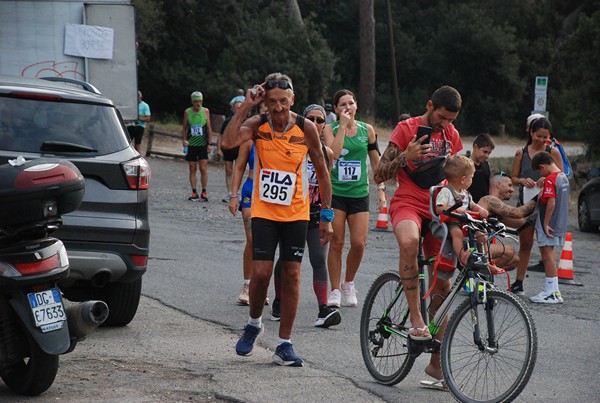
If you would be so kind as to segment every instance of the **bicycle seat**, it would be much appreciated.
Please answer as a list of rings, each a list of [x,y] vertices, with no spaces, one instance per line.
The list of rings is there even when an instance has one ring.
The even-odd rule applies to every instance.
[[[431,186],[430,189],[430,201],[429,206],[430,212],[432,219],[429,226],[432,233],[435,239],[444,239],[447,233],[447,229],[445,225],[442,225],[441,217],[437,214],[435,208],[437,195],[443,186]]]
[[[444,186],[432,186],[430,189],[430,211],[432,218],[430,225],[430,229],[434,238],[441,240],[441,245],[439,253],[434,264],[434,273],[436,270],[447,271],[453,271],[457,266],[457,258],[452,247],[452,243],[446,223],[448,217],[443,215],[438,215],[436,212],[436,199],[437,195]]]

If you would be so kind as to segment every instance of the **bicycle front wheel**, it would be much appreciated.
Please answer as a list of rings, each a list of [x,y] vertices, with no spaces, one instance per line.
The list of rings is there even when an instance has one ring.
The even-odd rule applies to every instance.
[[[476,312],[472,312],[469,299],[464,300],[455,311],[449,321],[443,338],[441,350],[442,370],[449,389],[457,400],[464,402],[509,402],[519,395],[526,385],[533,371],[537,354],[537,334],[530,312],[520,299],[504,291],[498,290],[487,290],[487,303],[478,304],[475,308]],[[474,341],[474,328],[477,323],[482,345],[478,346]]]
[[[404,379],[411,369],[416,357],[409,353],[407,335],[407,330],[410,326],[408,315],[408,305],[404,293],[401,288],[401,281],[398,273],[390,271],[380,275],[371,286],[366,296],[363,307],[360,325],[360,337],[362,356],[369,372],[378,382],[387,385],[394,385]]]

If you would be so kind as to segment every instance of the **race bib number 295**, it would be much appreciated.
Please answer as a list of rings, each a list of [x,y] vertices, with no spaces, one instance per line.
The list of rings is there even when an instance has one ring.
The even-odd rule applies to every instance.
[[[265,202],[283,205],[290,205],[291,203],[295,187],[297,175],[294,173],[270,169],[261,169],[259,179],[260,199]]]

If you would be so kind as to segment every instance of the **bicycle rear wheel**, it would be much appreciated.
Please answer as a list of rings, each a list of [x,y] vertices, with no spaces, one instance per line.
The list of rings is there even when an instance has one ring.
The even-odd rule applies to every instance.
[[[536,361],[537,351],[537,334],[531,315],[520,299],[504,291],[498,290],[487,290],[487,304],[477,304],[476,309],[476,316],[472,315],[469,298],[462,302],[452,315],[449,321],[443,338],[441,350],[442,369],[448,386],[455,398],[462,402],[508,402],[517,397],[526,385],[532,373]],[[474,342],[474,323],[473,316],[477,319],[484,348],[479,348]],[[491,332],[493,339],[488,339]]]
[[[362,356],[369,372],[378,382],[387,385],[394,385],[404,379],[411,369],[417,356],[409,354],[407,335],[407,330],[410,326],[408,315],[408,306],[404,292],[400,289],[401,281],[398,273],[390,271],[380,275],[371,286],[366,296],[363,307],[360,325],[360,337]]]

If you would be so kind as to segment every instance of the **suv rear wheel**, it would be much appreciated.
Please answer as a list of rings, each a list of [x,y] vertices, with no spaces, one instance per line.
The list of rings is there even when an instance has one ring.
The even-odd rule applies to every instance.
[[[579,201],[578,216],[578,221],[579,227],[582,232],[599,232],[599,227],[592,224],[591,220],[590,206],[588,198],[583,198]]]
[[[129,283],[109,283],[98,291],[97,297],[105,302],[109,308],[109,316],[102,326],[124,326],[130,323],[136,314],[141,294],[142,282],[141,277],[134,281]]]

